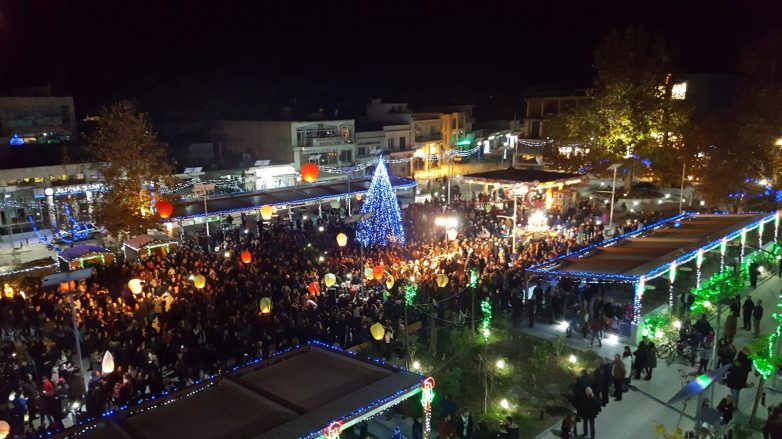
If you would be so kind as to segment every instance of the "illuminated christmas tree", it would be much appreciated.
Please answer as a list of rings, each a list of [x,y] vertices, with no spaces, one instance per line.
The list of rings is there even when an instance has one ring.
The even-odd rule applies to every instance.
[[[405,240],[400,207],[396,196],[390,182],[382,157],[378,162],[373,178],[364,200],[360,213],[365,214],[371,212],[375,213],[371,217],[358,223],[356,231],[357,239],[367,246],[375,245],[386,246],[393,243],[403,245]]]

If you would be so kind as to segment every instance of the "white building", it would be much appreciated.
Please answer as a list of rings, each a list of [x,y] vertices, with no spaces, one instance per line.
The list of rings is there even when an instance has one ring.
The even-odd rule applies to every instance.
[[[212,131],[213,142],[227,155],[232,154],[239,156],[242,161],[251,163],[257,160],[269,160],[280,163],[293,163],[297,170],[305,163],[314,163],[324,166],[349,166],[354,164],[356,156],[356,146],[354,142],[355,122],[352,118],[342,120],[312,121],[218,121],[213,124]]]

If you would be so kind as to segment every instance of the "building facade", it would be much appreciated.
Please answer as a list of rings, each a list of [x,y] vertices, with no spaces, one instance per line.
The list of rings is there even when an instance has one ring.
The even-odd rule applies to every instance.
[[[546,122],[560,112],[586,102],[591,99],[586,90],[578,90],[569,96],[555,96],[535,97],[525,98],[525,104],[524,133],[525,137],[532,139],[543,139],[547,136],[545,128]]]
[[[61,143],[75,140],[77,133],[76,119],[72,97],[42,96],[44,97],[0,97],[0,142],[17,146],[30,143],[47,144]]]

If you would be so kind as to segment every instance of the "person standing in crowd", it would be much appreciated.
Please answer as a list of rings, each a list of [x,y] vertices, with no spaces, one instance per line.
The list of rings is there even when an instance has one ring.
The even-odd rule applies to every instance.
[[[749,349],[745,346],[740,350],[735,359],[732,366],[728,371],[726,379],[726,383],[731,392],[733,403],[734,405],[738,406],[740,399],[739,400],[741,390],[747,387],[747,379],[752,367],[752,362],[749,356]]]
[[[625,364],[619,354],[616,354],[613,362],[612,377],[614,388],[614,397],[615,401],[621,401],[624,392],[625,380],[627,375],[627,371],[625,367]]]
[[[743,329],[751,332],[751,323],[752,315],[755,305],[750,296],[748,294],[742,306],[743,315]]]
[[[633,373],[633,370],[635,366],[635,361],[631,350],[629,346],[625,346],[623,352],[622,356],[622,360],[625,366],[626,374],[625,384],[622,392],[626,392],[629,387]]]
[[[567,413],[563,419],[560,428],[560,438],[564,439],[568,439],[572,438],[575,434],[573,431],[576,425],[573,418],[573,414]]]
[[[601,405],[594,395],[591,387],[587,387],[585,390],[585,395],[580,400],[580,407],[579,411],[583,419],[584,431],[582,436],[586,437],[588,435],[593,439],[595,438],[595,420],[601,409]]]
[[[471,439],[472,437],[474,427],[473,424],[473,420],[471,412],[467,409],[463,409],[457,417],[456,422],[456,437],[460,439]]]
[[[731,310],[729,315],[726,320],[725,325],[724,331],[725,335],[725,339],[730,343],[732,343],[734,339],[735,335],[737,331],[737,320],[738,316],[736,312],[733,310],[733,306],[731,306]]]
[[[735,409],[735,405],[733,403],[732,395],[728,395],[722,399],[718,405],[717,409],[722,415],[722,424],[728,424],[732,420]]]
[[[647,357],[645,367],[645,380],[651,380],[653,371],[657,366],[657,356],[656,345],[650,341],[648,345],[647,352]]]
[[[641,380],[641,374],[646,368],[649,362],[649,342],[646,336],[644,336],[639,344],[638,348],[634,354],[635,360],[634,368],[635,380]]]
[[[759,299],[756,304],[752,312],[753,323],[754,331],[754,336],[759,338],[760,334],[760,325],[764,310],[762,306],[763,301]]]

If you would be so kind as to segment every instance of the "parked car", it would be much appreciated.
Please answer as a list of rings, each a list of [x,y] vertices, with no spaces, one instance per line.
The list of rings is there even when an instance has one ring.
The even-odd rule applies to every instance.
[[[54,235],[54,241],[65,242],[81,241],[89,239],[98,239],[106,235],[108,233],[104,229],[99,227],[92,223],[83,223],[70,230],[60,230]]]

